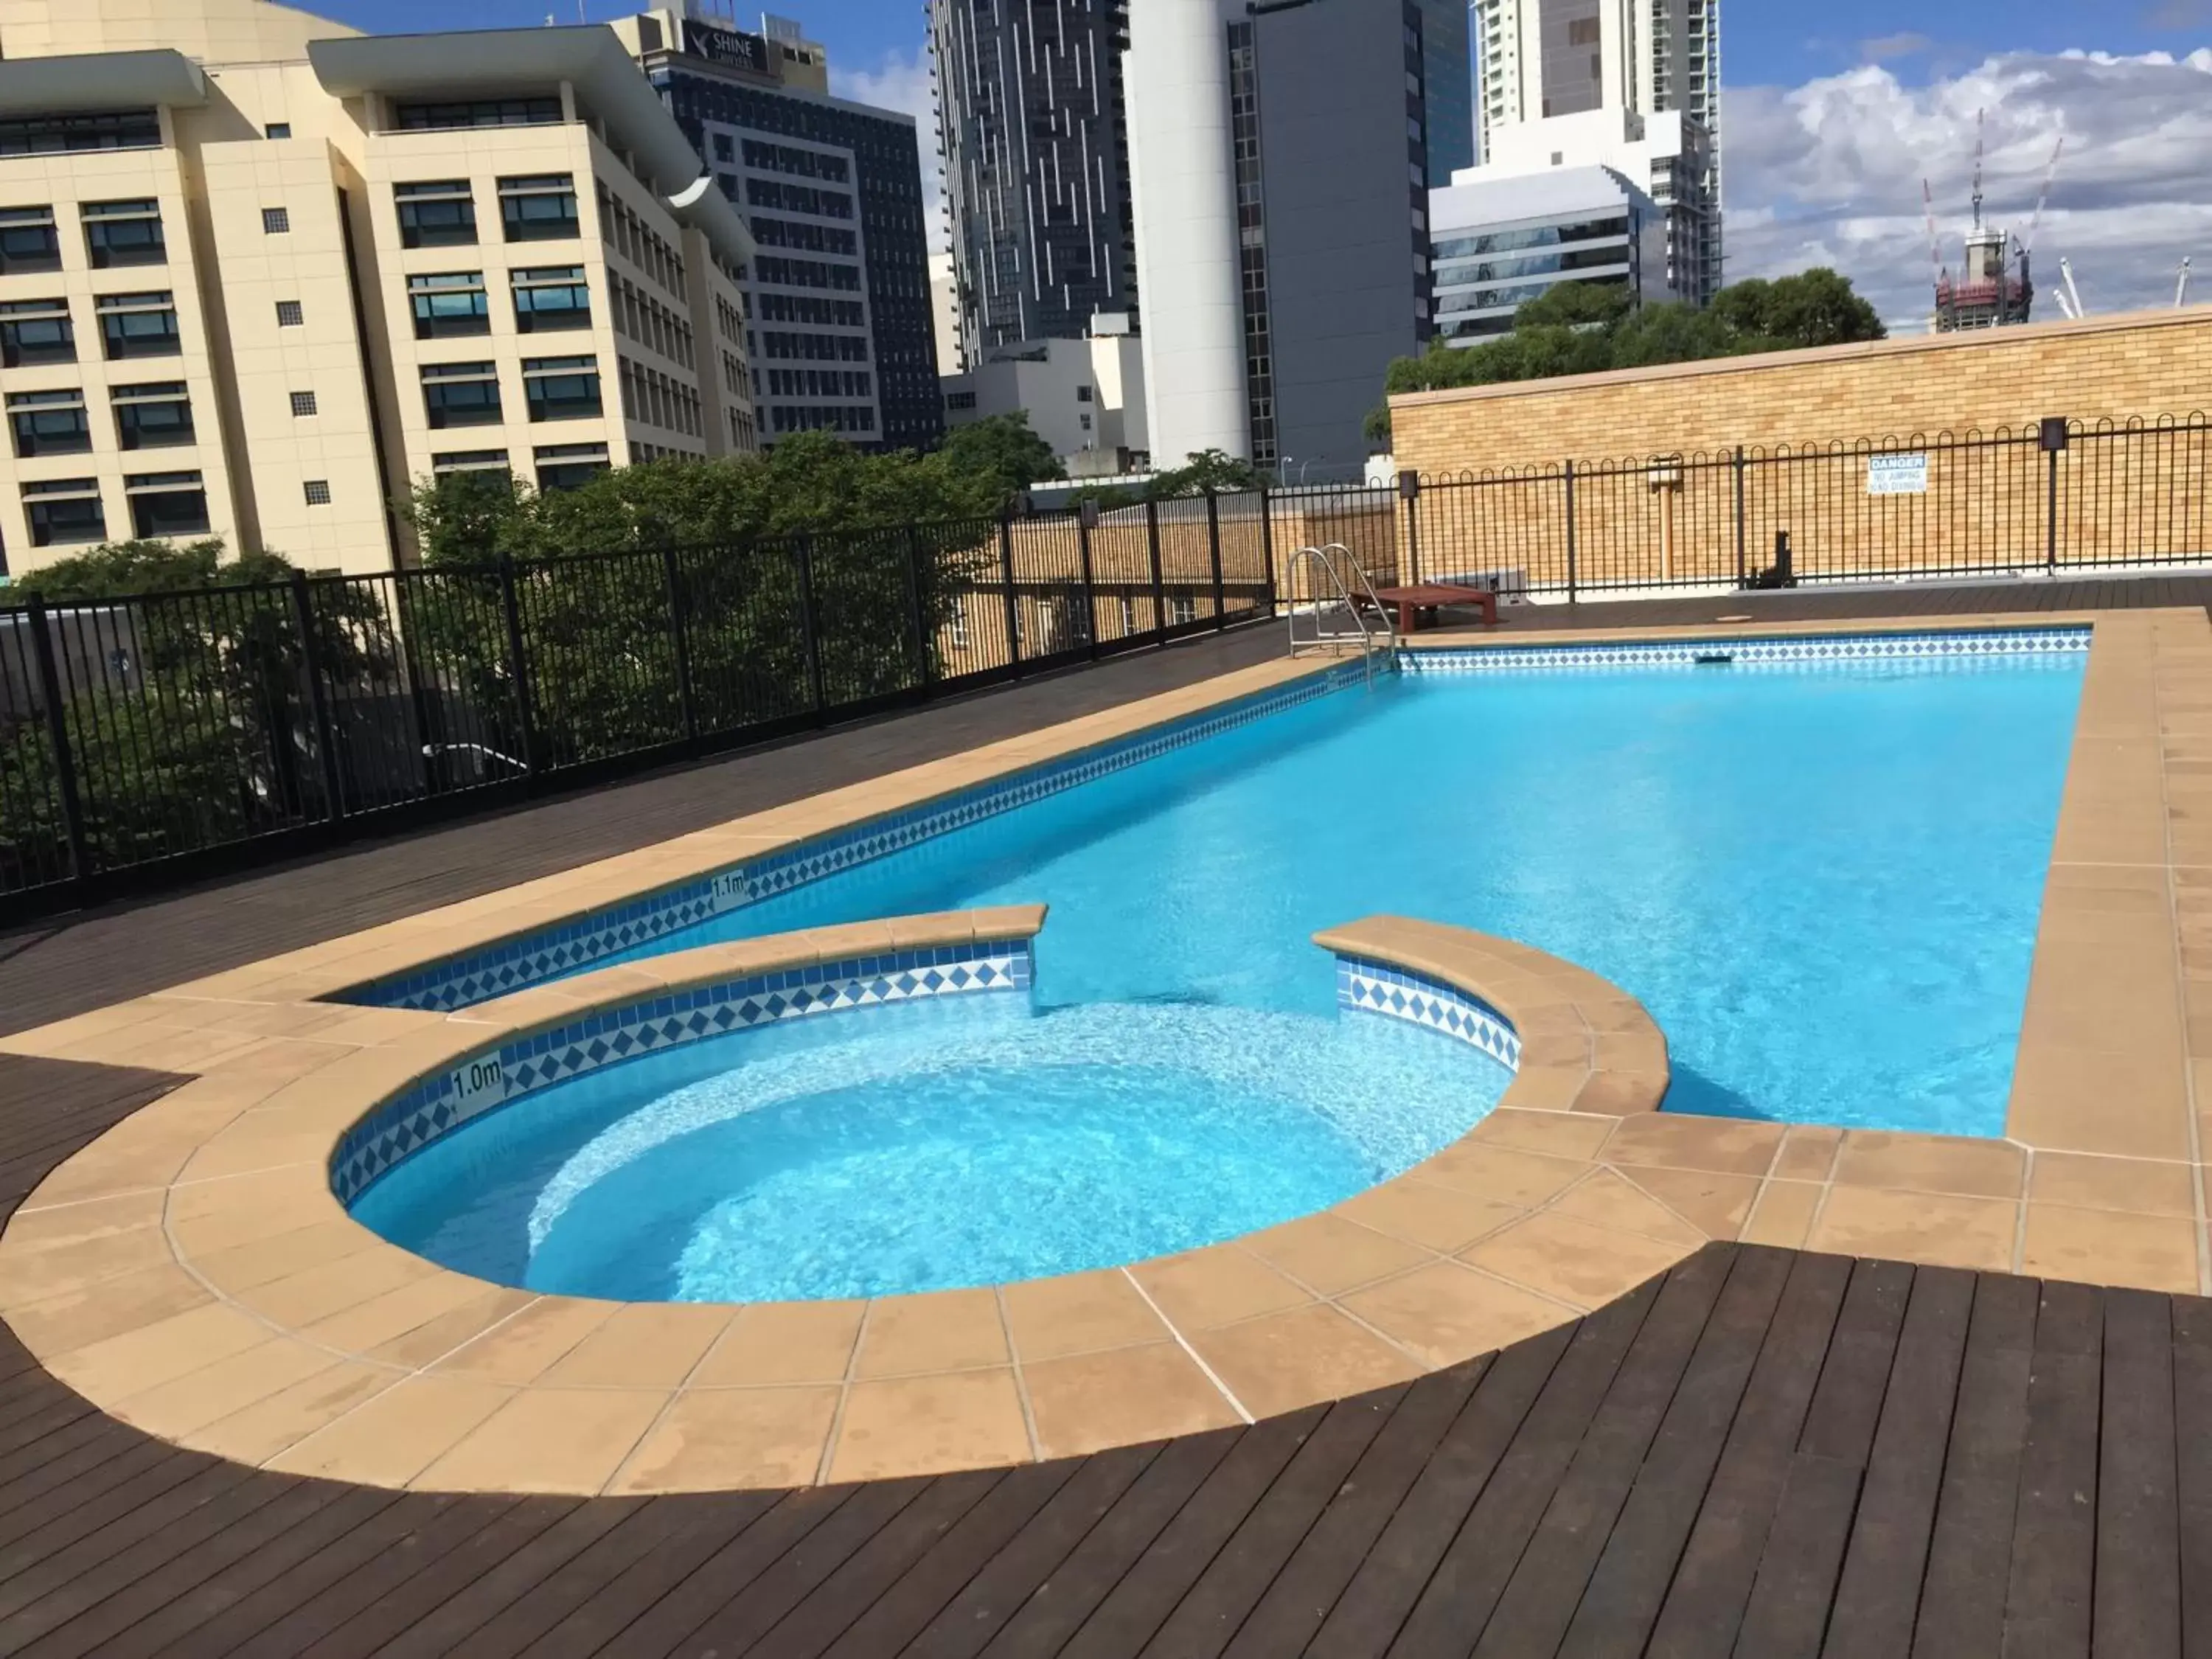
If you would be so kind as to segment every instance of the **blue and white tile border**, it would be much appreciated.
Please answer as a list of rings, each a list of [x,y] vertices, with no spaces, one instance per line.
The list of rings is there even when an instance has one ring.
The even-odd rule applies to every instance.
[[[444,959],[342,993],[337,1000],[435,1012],[466,1007],[592,966],[693,926],[1363,682],[1363,665],[1349,662],[1252,696],[848,829],[490,947]],[[1405,672],[1435,674],[1696,665],[1698,659],[1724,651],[1736,667],[1923,660],[1956,666],[1965,660],[2087,653],[2092,631],[2086,626],[2048,627],[1498,647],[1407,647],[1397,654]]]
[[[330,1184],[341,1203],[349,1205],[381,1176],[437,1140],[489,1112],[557,1084],[641,1056],[779,1022],[926,998],[992,992],[1028,992],[1033,978],[1032,940],[1021,938],[919,948],[732,979],[594,1010],[558,1027],[517,1036],[463,1058],[373,1109],[342,1137],[330,1163]]]
[[[1352,662],[1125,738],[846,830],[494,946],[439,961],[342,993],[337,1000],[438,1012],[470,1006],[589,966],[692,926],[1182,748],[1363,681],[1362,666]]]
[[[1512,1071],[1519,1068],[1521,1037],[1507,1016],[1478,996],[1437,980],[1370,958],[1340,954],[1337,957],[1337,999],[1340,1009],[1383,1016],[1419,1025],[1477,1048]]]
[[[1954,667],[1962,661],[2065,654],[2087,654],[2093,630],[2085,624],[2018,628],[1614,641],[1567,645],[1408,647],[1399,653],[1401,670],[1412,673],[1445,674],[1621,668],[1694,667],[1721,654],[1736,667],[1823,665],[1886,661],[1925,661]]]

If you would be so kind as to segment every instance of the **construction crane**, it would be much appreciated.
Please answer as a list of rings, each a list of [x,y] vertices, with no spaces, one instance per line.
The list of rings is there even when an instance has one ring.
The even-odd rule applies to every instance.
[[[1978,111],[1971,201],[1972,219],[1965,239],[1963,264],[1955,282],[1941,264],[1936,248],[1931,196],[1923,179],[1923,197],[1928,211],[1932,261],[1936,262],[1934,325],[1938,332],[2016,325],[2028,320],[2033,295],[2029,268],[2032,246],[2063,147],[2062,134],[2046,165],[2035,209],[2025,238],[2014,238],[1984,220],[1984,112]]]

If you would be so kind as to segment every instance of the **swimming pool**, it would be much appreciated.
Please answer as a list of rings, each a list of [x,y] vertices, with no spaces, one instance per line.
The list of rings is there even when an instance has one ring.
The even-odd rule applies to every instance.
[[[1983,655],[1919,652],[1708,666],[1634,651],[1526,657],[1526,672],[1439,673],[1452,663],[1309,701],[651,939],[630,956],[863,918],[1020,902],[1052,907],[1037,947],[1034,1008],[863,1016],[879,1029],[756,1035],[610,1071],[446,1137],[370,1188],[357,1212],[404,1244],[509,1282],[661,1285],[659,1294],[855,1294],[1054,1271],[1222,1237],[1315,1206],[1314,1195],[1406,1164],[1481,1115],[1503,1080],[1486,1062],[1431,1042],[1449,1087],[1424,1097],[1419,1032],[1382,1034],[1335,1012],[1333,963],[1307,942],[1316,930],[1376,911],[1419,916],[1517,939],[1601,974],[1643,1001],[1670,1040],[1669,1109],[1961,1134],[1999,1134],[2085,653],[2075,633]],[[906,1245],[885,1236],[781,1280],[776,1265],[860,1193],[914,1212],[920,1190],[948,1194],[934,1262],[882,1270]],[[1110,1101],[1120,1113],[1091,1161],[1115,1173],[1076,1219],[1024,1233],[1082,1135],[1068,1103]],[[1187,1107],[1184,1142],[1154,1146],[1158,1214],[1191,1216],[1150,1233],[1111,1223],[1114,1194],[1139,1189],[1147,1134],[1176,1122]],[[612,1269],[614,1218],[656,1192],[678,1195],[630,1268]],[[1018,1169],[975,1148],[992,1124],[1018,1140],[1031,1104],[1060,1128]],[[1364,1094],[1421,1102],[1416,1128],[1376,1131],[1352,1111]],[[961,1185],[1008,1195],[1010,1224],[991,1239],[970,1228],[981,1200],[951,1201]],[[935,1123],[946,1161],[905,1191],[885,1173],[921,1162]],[[495,1202],[467,1202],[491,1166],[527,1172]],[[1191,1189],[1172,1175],[1212,1161],[1229,1176]],[[1313,1182],[1276,1177],[1292,1164],[1324,1172]],[[1260,1152],[1214,1139],[1243,1126]],[[1374,1069],[1383,1089],[1335,1088]]]

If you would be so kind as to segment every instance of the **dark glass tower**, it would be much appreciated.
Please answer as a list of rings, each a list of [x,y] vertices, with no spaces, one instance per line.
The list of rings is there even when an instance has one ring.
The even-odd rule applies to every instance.
[[[1138,307],[1128,208],[1127,148],[1121,75],[1127,40],[1126,0],[931,0],[931,39],[964,361],[973,363],[983,348],[1023,340],[1081,337],[1097,313],[1135,312]]]
[[[792,61],[818,80],[823,71],[816,56],[796,57],[787,43],[686,18],[681,40],[665,39],[658,25],[638,39],[641,65],[720,185],[744,215],[759,248],[744,283],[759,435],[764,445],[799,430],[834,430],[862,447],[930,449],[941,441],[945,428],[928,291],[927,237],[916,129],[911,117],[832,97],[811,86],[788,84],[782,65]]]

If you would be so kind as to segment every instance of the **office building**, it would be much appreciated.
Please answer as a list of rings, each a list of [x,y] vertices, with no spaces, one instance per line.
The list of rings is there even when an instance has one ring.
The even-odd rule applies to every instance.
[[[1481,166],[1490,176],[1556,167],[1604,166],[1626,173],[1666,212],[1668,283],[1686,299],[1705,304],[1723,283],[1722,132],[1718,0],[1477,0],[1480,71],[1477,100]]]
[[[962,328],[962,362],[974,364],[987,347],[1048,338],[1080,339],[1096,313],[1133,313],[1139,309],[1131,242],[1121,53],[1126,43],[1127,0],[930,0],[930,41],[938,98],[939,131]]]
[[[928,266],[936,362],[940,378],[961,372],[960,325],[957,275],[953,257],[949,251],[931,253]]]
[[[625,461],[745,452],[755,441],[736,270],[753,252],[740,218],[708,185],[684,137],[605,27],[373,39],[267,0],[9,0],[0,10],[0,374],[12,441],[0,459],[0,542],[18,572],[109,539],[219,535],[237,549],[275,548],[308,568],[386,569],[412,550],[394,506],[417,480],[449,471],[502,468],[550,489]]]
[[[1366,451],[1362,422],[1378,400],[1389,362],[1420,349],[1428,336],[1429,8],[1414,1],[1317,0],[1252,8],[1228,0],[1130,0],[1130,47],[1125,66],[1152,451],[1163,467],[1206,447],[1271,465],[1290,461],[1357,477]],[[1466,70],[1462,56],[1455,94],[1464,107]]]
[[[1072,477],[1119,472],[1145,463],[1150,447],[1146,420],[1141,342],[1127,331],[1125,319],[1107,318],[1097,332],[1081,340],[1050,339],[986,347],[981,363],[944,381],[948,425],[956,428],[990,416],[1020,413],[1057,455]]]
[[[869,449],[931,448],[945,430],[933,330],[918,141],[912,117],[830,96],[826,52],[787,20],[767,16],[758,33],[738,27],[728,11],[690,0],[620,20],[614,25],[728,198],[739,208],[760,250],[744,278],[762,442],[803,430],[830,430]]]
[[[1620,286],[1638,300],[1664,301],[1677,297],[1665,280],[1664,216],[1647,192],[1611,168],[1587,167],[1482,179],[1480,168],[1460,175],[1476,181],[1429,192],[1435,332],[1454,345],[1469,345],[1510,330],[1517,308],[1562,283],[1580,282]]]

